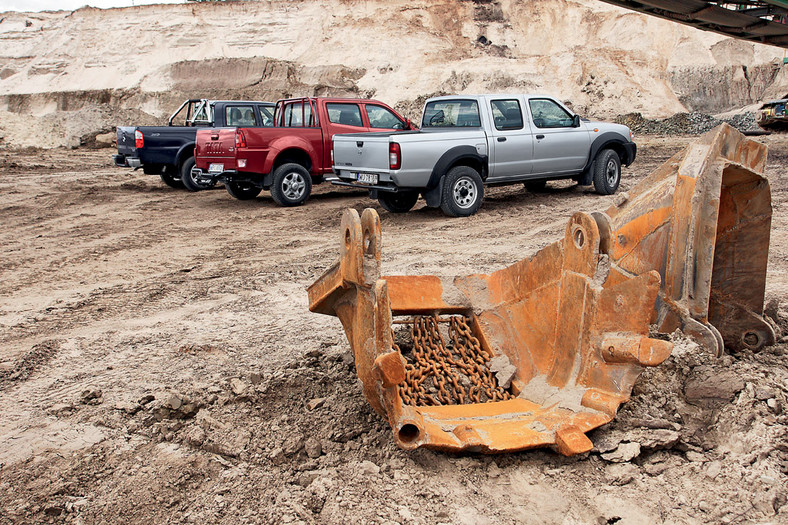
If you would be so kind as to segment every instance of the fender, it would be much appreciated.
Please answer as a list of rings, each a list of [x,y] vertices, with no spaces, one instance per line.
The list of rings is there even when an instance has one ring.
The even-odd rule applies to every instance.
[[[180,147],[175,157],[175,163],[176,167],[180,167],[180,166],[185,159],[189,157],[194,156],[195,148],[195,143],[187,143]]]
[[[586,164],[583,169],[582,175],[579,181],[579,185],[591,185],[593,178],[593,171],[596,158],[599,152],[612,144],[616,144],[619,148],[625,152],[621,160],[623,166],[628,166],[634,161],[634,157],[629,159],[629,154],[625,145],[629,143],[624,136],[615,132],[605,132],[598,136],[591,144],[589,157]]]
[[[275,161],[283,151],[290,149],[295,149],[304,152],[310,159],[312,166],[312,173],[317,174],[316,170],[320,167],[320,163],[318,160],[318,155],[310,141],[304,139],[293,135],[288,135],[272,140],[267,146],[269,151],[263,165],[263,172],[269,174],[272,172]]]
[[[488,169],[488,157],[485,155],[479,155],[475,147],[467,145],[462,145],[450,149],[443,154],[438,160],[433,168],[431,175],[426,188],[425,197],[429,190],[433,190],[437,188],[442,178],[457,161],[470,159],[482,166],[482,171],[479,175],[486,181]]]

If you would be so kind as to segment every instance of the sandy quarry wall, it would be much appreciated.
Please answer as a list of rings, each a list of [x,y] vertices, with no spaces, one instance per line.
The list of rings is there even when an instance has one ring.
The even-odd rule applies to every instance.
[[[788,80],[781,70],[782,49],[742,42],[621,9],[594,0],[406,1],[362,0],[268,1],[143,6],[108,10],[85,8],[72,12],[0,13],[0,134],[8,145],[75,145],[85,137],[119,124],[157,122],[169,114],[187,97],[237,97],[273,100],[282,96],[316,94],[375,96],[416,117],[425,95],[459,92],[548,92],[570,101],[577,111],[603,118],[638,110],[648,117],[665,117],[685,110],[724,112],[788,90]]]

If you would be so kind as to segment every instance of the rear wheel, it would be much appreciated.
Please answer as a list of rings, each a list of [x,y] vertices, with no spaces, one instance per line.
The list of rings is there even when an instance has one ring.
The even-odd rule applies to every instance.
[[[619,156],[614,150],[608,149],[604,149],[598,155],[595,162],[593,183],[596,191],[600,194],[605,195],[610,195],[616,192],[620,183],[621,173],[621,162]]]
[[[385,210],[394,213],[406,213],[414,207],[419,197],[419,193],[414,191],[404,191],[393,193],[379,191],[378,201]]]
[[[160,173],[160,177],[163,182],[170,187],[180,189],[184,187],[180,175],[174,167],[169,166],[165,166]]]
[[[216,184],[215,182],[203,183],[198,181],[195,177],[195,172],[193,171],[195,167],[195,161],[194,157],[190,157],[181,165],[181,179],[183,186],[190,191],[194,192],[212,188]]]
[[[258,196],[263,189],[247,181],[242,181],[238,182],[232,181],[225,183],[225,187],[230,195],[239,200],[251,200]]]
[[[481,205],[484,193],[483,181],[477,171],[467,166],[456,166],[450,170],[445,177],[441,200],[441,209],[446,215],[454,217],[469,216],[475,213]]]
[[[312,182],[309,172],[302,166],[296,163],[287,163],[280,166],[274,170],[271,191],[272,197],[277,204],[288,207],[301,205],[307,200],[311,192]]]

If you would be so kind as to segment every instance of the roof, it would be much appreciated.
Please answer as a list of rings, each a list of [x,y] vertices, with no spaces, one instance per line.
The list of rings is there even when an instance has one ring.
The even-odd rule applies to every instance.
[[[687,0],[643,0],[639,1],[627,0],[601,0],[608,3],[629,9],[649,14],[702,29],[753,42],[777,46],[788,49],[788,0],[741,1],[737,3],[717,1]]]

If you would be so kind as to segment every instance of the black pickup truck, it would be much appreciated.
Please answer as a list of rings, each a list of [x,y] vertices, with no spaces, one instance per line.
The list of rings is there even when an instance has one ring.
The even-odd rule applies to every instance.
[[[203,99],[191,99],[184,102],[169,119],[167,126],[146,126],[142,127],[128,126],[117,127],[118,154],[112,156],[115,164],[121,167],[142,168],[145,174],[159,175],[164,183],[172,187],[185,187],[191,191],[197,191],[211,187],[212,183],[203,183],[193,177],[195,139],[198,127],[273,127],[275,103],[256,101],[219,101]]]

